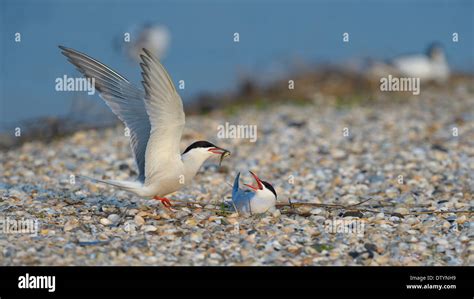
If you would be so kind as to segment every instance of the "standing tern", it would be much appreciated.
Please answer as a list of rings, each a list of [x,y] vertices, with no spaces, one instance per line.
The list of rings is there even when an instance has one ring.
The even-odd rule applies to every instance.
[[[244,190],[239,188],[240,171],[237,175],[234,182],[232,193],[232,201],[236,210],[239,214],[248,215],[264,213],[268,211],[273,212],[275,208],[277,197],[276,191],[270,183],[261,180],[257,175],[250,171],[251,174],[256,182],[257,186],[253,186],[249,184],[243,184],[253,190]]]
[[[131,147],[138,169],[138,181],[103,180],[91,179],[97,182],[105,183],[136,194],[141,197],[153,198],[162,202],[168,209],[172,205],[166,196],[180,189],[189,183],[206,160],[215,155],[220,155],[220,164],[224,157],[230,155],[230,152],[207,141],[199,141],[192,143],[181,155],[179,147],[182,133],[185,123],[185,117],[182,101],[170,77],[165,69],[153,55],[145,49],[141,57],[142,81],[145,91],[139,89],[130,83],[127,79],[100,62],[84,54],[69,48],[59,46],[65,56],[85,76],[92,79],[101,97],[119,119],[129,128]]]
[[[125,43],[128,56],[132,59],[137,62],[141,62],[142,49],[145,48],[150,52],[160,59],[164,57],[166,52],[169,47],[170,43],[170,35],[169,31],[166,26],[150,24],[146,24],[141,27],[137,33],[138,37],[129,43]]]

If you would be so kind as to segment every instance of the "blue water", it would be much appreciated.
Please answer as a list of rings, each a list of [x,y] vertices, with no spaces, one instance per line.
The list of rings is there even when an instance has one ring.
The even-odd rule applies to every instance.
[[[185,80],[187,88],[179,93],[185,101],[204,91],[215,92],[236,88],[237,79],[243,75],[270,76],[285,72],[292,63],[341,63],[362,57],[387,58],[409,52],[421,52],[434,40],[444,45],[450,64],[454,69],[473,72],[474,68],[474,1],[346,1],[132,1],[86,0],[64,1],[2,0],[0,6],[1,61],[0,110],[1,124],[10,124],[25,119],[39,116],[60,115],[67,113],[73,98],[84,97],[91,101],[101,101],[97,95],[88,96],[84,93],[55,92],[55,79],[64,75],[74,76],[78,74],[60,53],[56,45],[61,44],[84,52],[102,61],[132,81],[140,84],[140,68],[113,47],[117,40],[134,26],[148,22],[166,25],[171,33],[171,45],[163,61],[174,81]],[[350,32],[350,44],[342,43],[342,32]],[[14,43],[14,32],[22,32],[22,43]],[[458,32],[460,41],[456,43],[451,42],[452,32]],[[240,43],[233,43],[233,32],[240,32]]]

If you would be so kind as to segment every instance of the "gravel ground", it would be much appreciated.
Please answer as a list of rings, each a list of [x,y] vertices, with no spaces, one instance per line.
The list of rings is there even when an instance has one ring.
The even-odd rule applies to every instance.
[[[187,206],[176,204],[175,212],[167,211],[159,202],[143,199],[108,186],[97,185],[77,178],[73,183],[70,176],[74,174],[121,179],[133,178],[135,167],[122,127],[98,131],[83,131],[48,144],[30,142],[17,149],[1,152],[0,187],[0,216],[4,218],[37,220],[39,231],[35,234],[0,232],[0,264],[5,265],[474,265],[474,232],[472,213],[455,213],[451,211],[472,211],[474,183],[474,95],[464,87],[451,92],[424,90],[421,96],[398,102],[393,94],[371,106],[338,107],[335,99],[314,95],[314,103],[306,105],[274,105],[267,109],[245,108],[230,114],[220,113],[188,117],[181,148],[198,139],[209,140],[233,152],[219,170],[214,159],[203,167],[192,185],[172,195],[171,199],[194,203]],[[293,202],[313,203],[307,206],[283,207],[276,213],[245,218],[223,211],[222,203],[230,198],[231,189],[228,185],[239,171],[243,172],[243,180],[251,180],[246,170],[253,170],[263,179],[273,183],[282,203]],[[227,122],[234,124],[254,124],[258,126],[258,138],[255,143],[242,139],[218,139],[216,127]],[[458,136],[453,136],[453,127],[458,129]],[[423,212],[444,211],[444,213],[417,213]],[[344,136],[344,128],[348,128],[348,136]]]

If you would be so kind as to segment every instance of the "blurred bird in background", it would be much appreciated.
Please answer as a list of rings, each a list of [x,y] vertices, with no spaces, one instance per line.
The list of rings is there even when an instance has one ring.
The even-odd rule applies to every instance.
[[[403,55],[392,59],[387,62],[373,62],[368,71],[370,77],[377,78],[388,75],[417,78],[425,82],[433,81],[439,83],[445,83],[449,78],[450,74],[450,70],[443,47],[438,43],[433,43],[428,48],[425,54],[421,54]]]
[[[114,47],[117,52],[122,52],[134,62],[141,62],[140,54],[143,54],[142,49],[145,48],[156,57],[161,60],[165,57],[171,41],[171,34],[166,26],[151,23],[147,23],[142,25],[134,25],[125,32],[126,36],[117,36],[114,40]]]

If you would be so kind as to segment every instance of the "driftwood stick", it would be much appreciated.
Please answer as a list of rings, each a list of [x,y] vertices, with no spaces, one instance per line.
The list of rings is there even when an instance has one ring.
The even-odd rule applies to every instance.
[[[332,204],[310,203],[298,202],[284,203],[280,203],[276,205],[279,208],[289,207],[291,211],[285,211],[281,213],[288,214],[296,214],[304,216],[308,216],[308,213],[298,213],[294,208],[307,206],[314,207],[318,207],[330,210],[339,209],[349,211],[353,211],[373,213],[378,213],[383,212],[390,215],[403,217],[412,215],[435,214],[447,214],[451,213],[460,214],[467,214],[471,215],[474,214],[474,211],[464,210],[431,211],[416,211],[404,214],[374,209],[360,208],[355,208],[355,207],[367,202],[372,199],[367,199],[358,203],[350,205]],[[174,200],[173,202],[178,204],[174,204],[173,207],[185,207],[195,209],[201,209],[215,212],[216,213],[223,213],[232,214],[232,211],[226,211],[221,209],[209,208],[204,207],[202,203]],[[416,206],[411,208],[417,208]]]

